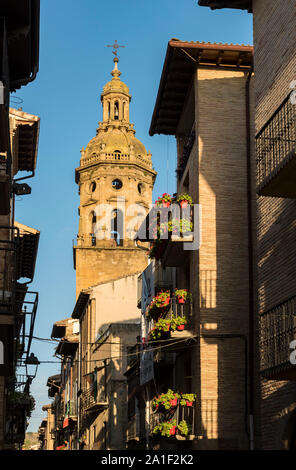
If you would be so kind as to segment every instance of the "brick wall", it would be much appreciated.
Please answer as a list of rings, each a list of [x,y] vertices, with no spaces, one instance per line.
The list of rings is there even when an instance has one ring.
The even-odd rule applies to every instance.
[[[187,169],[189,173],[189,190],[194,202],[202,205],[202,242],[199,250],[190,254],[190,288],[194,297],[196,328],[202,335],[199,347],[192,355],[193,392],[197,392],[201,411],[199,448],[208,449],[247,449],[249,445],[246,430],[246,396],[245,341],[243,337],[227,338],[221,339],[214,336],[223,334],[248,335],[249,308],[247,190],[246,121],[245,87],[247,75],[242,72],[219,70],[198,69],[196,80],[196,140],[183,178],[179,185],[178,192],[184,191],[183,181],[187,179]]]
[[[254,25],[255,67],[256,128],[258,132],[290,92],[289,84],[296,78],[296,12],[294,0],[286,0],[271,2],[267,0],[253,0]],[[296,294],[295,268],[296,256],[295,227],[295,217],[296,201],[287,199],[263,197],[258,197],[258,279],[259,311],[262,312]],[[262,443],[263,449],[277,449],[287,446],[293,427],[291,423],[293,404],[296,394],[296,385],[292,383],[262,380],[261,386],[262,398],[261,412],[262,420]]]

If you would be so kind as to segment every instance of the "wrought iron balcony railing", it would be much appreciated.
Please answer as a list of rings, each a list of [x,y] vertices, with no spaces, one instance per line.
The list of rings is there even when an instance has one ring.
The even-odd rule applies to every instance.
[[[129,416],[128,420],[127,433],[127,439],[128,441],[133,440],[140,440],[140,439],[145,437],[144,433],[141,432],[140,419],[140,414],[138,413],[133,414],[135,415]]]
[[[95,395],[93,390],[94,389],[90,388],[89,389],[83,392],[81,396],[81,406],[82,412],[94,411],[99,410],[108,406],[107,398],[106,395],[105,388],[99,388],[96,395]]]
[[[178,349],[178,339],[182,340],[187,338],[189,339],[193,337],[193,307],[192,302],[187,301],[183,304],[178,303],[175,297],[170,298],[169,308],[165,312],[161,314],[161,318],[172,322],[174,318],[185,318],[184,327],[179,327],[173,332],[171,331],[168,339],[172,338],[174,345],[176,342],[176,346]],[[150,332],[154,328],[155,328],[158,320],[153,320],[146,319],[147,325],[146,330]],[[172,352],[172,348],[170,345],[169,351]]]
[[[181,406],[179,403],[178,406],[164,413],[155,412],[151,412],[150,417],[150,435],[158,438],[160,435],[154,435],[153,431],[158,424],[164,422],[168,421],[173,422],[176,420],[176,426],[180,425],[181,422],[185,421],[188,427],[188,435],[183,437],[180,432],[176,431],[175,437],[180,440],[185,439],[193,439],[195,435],[195,426],[196,414],[195,405],[191,406]]]
[[[0,226],[0,314],[11,314],[15,313],[16,293],[17,269],[17,261],[19,237],[19,230],[13,227]]]
[[[178,177],[179,181],[182,177],[184,172],[191,153],[195,140],[195,122],[190,133],[187,137],[184,144],[183,151],[181,155],[179,160],[179,164],[177,170],[176,170]]]
[[[291,351],[290,344],[296,337],[296,296],[260,315],[260,369],[261,373],[264,377],[282,380],[296,377],[296,367],[290,361],[290,357]]]
[[[296,106],[292,104],[290,96],[287,97],[256,136],[256,151],[257,173],[257,191],[259,195],[282,197],[296,197],[295,183],[296,167],[295,160],[296,138]]]

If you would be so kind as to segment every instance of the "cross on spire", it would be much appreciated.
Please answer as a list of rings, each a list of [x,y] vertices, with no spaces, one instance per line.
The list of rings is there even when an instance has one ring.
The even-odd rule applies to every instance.
[[[125,48],[125,46],[121,45],[118,44],[117,40],[114,41],[116,42],[112,45],[107,45],[107,47],[112,47],[114,50],[111,52],[116,56],[114,57],[118,57],[118,50],[121,46],[121,48]]]

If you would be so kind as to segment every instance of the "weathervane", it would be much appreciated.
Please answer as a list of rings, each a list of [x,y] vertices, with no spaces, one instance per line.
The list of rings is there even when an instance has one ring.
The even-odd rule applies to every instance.
[[[112,45],[107,45],[107,47],[112,47],[114,50],[111,52],[116,56],[114,57],[118,57],[118,50],[121,46],[121,48],[125,48],[125,46],[119,45],[117,42],[117,40],[114,41],[116,42]]]

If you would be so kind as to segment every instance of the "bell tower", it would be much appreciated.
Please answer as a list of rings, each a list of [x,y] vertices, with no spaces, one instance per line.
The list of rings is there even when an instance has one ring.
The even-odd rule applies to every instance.
[[[135,136],[134,125],[129,122],[129,108],[131,97],[128,86],[121,81],[118,66],[118,56],[114,60],[114,68],[111,73],[112,78],[104,87],[101,96],[103,119],[99,123],[96,135],[81,152],[80,166],[76,170],[76,182],[79,186],[80,201],[79,212],[79,226],[77,240],[74,246],[74,264],[76,271],[76,295],[78,296],[81,290],[98,284],[143,271],[147,265],[148,259],[147,252],[137,247],[133,239],[143,217],[148,213],[152,199],[152,192],[156,174],[152,167],[151,153],[146,151],[145,147]]]

